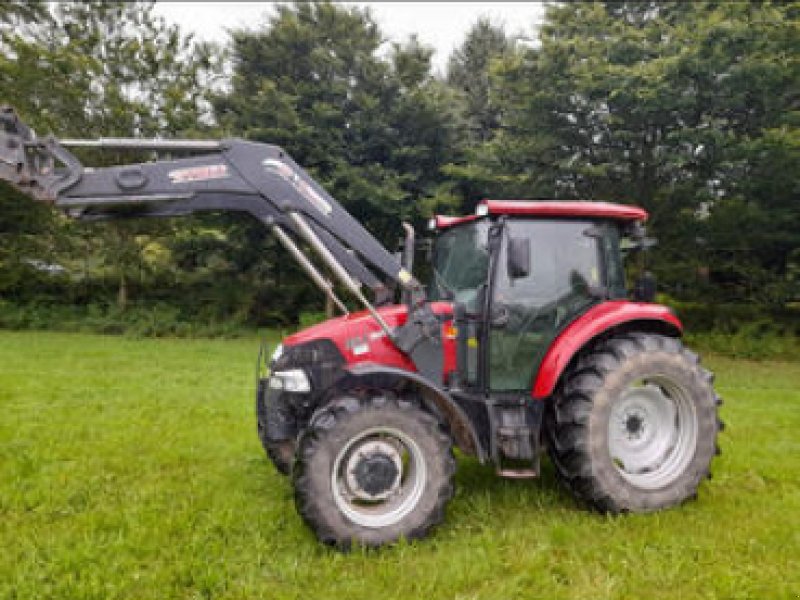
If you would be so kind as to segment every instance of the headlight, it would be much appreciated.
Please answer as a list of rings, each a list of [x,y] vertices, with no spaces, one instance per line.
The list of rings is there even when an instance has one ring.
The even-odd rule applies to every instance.
[[[271,357],[271,362],[277,361],[282,355],[283,353],[283,348],[282,344],[279,344],[275,349]]]
[[[278,371],[271,374],[269,386],[273,389],[282,390],[295,393],[307,393],[311,391],[311,387],[310,382],[305,372],[300,369],[292,369],[284,371]]]

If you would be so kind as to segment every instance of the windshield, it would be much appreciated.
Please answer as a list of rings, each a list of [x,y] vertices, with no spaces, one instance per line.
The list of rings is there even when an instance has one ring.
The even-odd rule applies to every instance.
[[[431,287],[431,298],[438,300],[452,300],[467,305],[468,310],[477,310],[478,288],[486,282],[489,257],[487,240],[488,224],[486,219],[468,224],[456,226],[441,233],[434,242],[433,255],[433,279]]]

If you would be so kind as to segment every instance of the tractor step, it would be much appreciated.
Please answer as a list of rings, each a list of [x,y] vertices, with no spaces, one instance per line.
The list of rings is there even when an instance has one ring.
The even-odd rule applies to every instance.
[[[496,471],[498,476],[509,479],[528,479],[537,478],[539,474],[537,470],[530,468],[517,469],[507,468],[501,468]]]
[[[539,476],[539,429],[541,422],[542,403],[532,403],[527,395],[507,394],[495,398],[491,409],[496,433],[494,437],[493,460],[498,476],[509,479],[531,479]]]

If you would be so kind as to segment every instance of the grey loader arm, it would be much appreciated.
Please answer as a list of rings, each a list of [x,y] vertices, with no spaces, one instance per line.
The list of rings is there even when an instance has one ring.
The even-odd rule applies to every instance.
[[[51,136],[40,138],[9,108],[0,108],[0,178],[29,196],[50,203],[74,218],[84,220],[141,217],[172,217],[204,211],[237,211],[247,213],[269,228],[312,279],[343,311],[347,309],[333,292],[333,287],[295,242],[301,240],[307,243],[346,289],[356,297],[399,348],[410,356],[421,372],[440,378],[441,342],[438,322],[426,301],[423,287],[396,258],[278,146],[233,139],[221,140],[150,140],[134,139],[58,140]],[[151,162],[97,168],[85,167],[66,147],[70,146],[132,150],[154,156]],[[377,304],[392,300],[393,289],[400,289],[410,309],[407,324],[392,331],[360,288],[369,287]]]
[[[239,211],[248,213],[263,223],[305,240],[322,253],[329,253],[336,263],[332,268],[348,276],[356,286],[363,283],[378,295],[385,290],[387,282],[408,290],[419,290],[419,284],[395,257],[279,147],[235,139],[218,141],[196,140],[140,140],[136,139],[58,140],[52,137],[39,139],[9,108],[0,109],[0,178],[36,199],[50,203],[77,219],[179,216],[201,211]],[[84,167],[65,146],[88,146],[105,149],[125,149],[185,155],[180,158],[101,168]]]

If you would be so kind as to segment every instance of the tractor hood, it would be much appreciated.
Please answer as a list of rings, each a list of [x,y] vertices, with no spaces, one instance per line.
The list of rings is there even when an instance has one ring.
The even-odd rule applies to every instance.
[[[378,325],[368,311],[361,311],[328,320],[300,331],[285,338],[282,343],[286,348],[321,340],[330,340],[338,349],[347,364],[369,362],[396,367],[411,371],[417,371],[411,359],[399,350]],[[405,305],[393,305],[379,308],[378,311],[392,330],[406,323],[409,308]],[[445,317],[452,315],[452,304],[445,302],[431,303],[431,308],[434,313]]]

